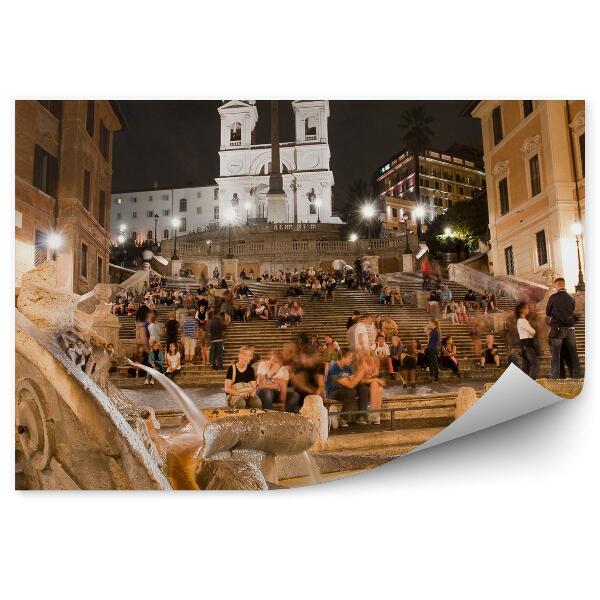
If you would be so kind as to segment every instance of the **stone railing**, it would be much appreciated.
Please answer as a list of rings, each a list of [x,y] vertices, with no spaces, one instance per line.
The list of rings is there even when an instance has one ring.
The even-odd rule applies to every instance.
[[[506,297],[515,300],[527,300],[533,302],[540,302],[548,292],[548,287],[538,283],[507,276],[494,276],[474,269],[462,263],[455,263],[448,265],[449,279],[479,293],[487,290],[499,297]]]
[[[240,243],[234,244],[232,249],[236,256],[256,256],[257,258],[278,257],[289,255],[294,257],[326,255],[347,258],[352,256],[372,254],[395,255],[402,254],[406,244],[405,237],[391,237],[380,239],[364,239],[353,242],[338,240],[327,241],[313,240],[306,240],[294,241],[290,240]],[[206,257],[223,258],[228,251],[228,243],[184,242],[177,242],[177,254],[181,260],[191,259],[199,257]],[[173,251],[174,242],[164,240],[161,249],[163,256],[169,258]],[[411,240],[411,248],[415,250],[415,241],[414,236]]]

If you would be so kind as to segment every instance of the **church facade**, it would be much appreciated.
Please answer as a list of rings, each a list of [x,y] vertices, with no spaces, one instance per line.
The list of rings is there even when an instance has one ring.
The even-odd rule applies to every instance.
[[[280,157],[283,186],[286,196],[286,205],[283,211],[270,210],[267,196],[271,166],[271,144],[253,144],[253,135],[258,119],[258,112],[254,101],[233,100],[222,105],[218,110],[221,119],[220,174],[217,179],[220,225],[270,223],[282,222],[293,223],[323,223],[342,224],[341,218],[332,215],[332,187],[334,183],[333,172],[329,169],[330,153],[328,138],[329,102],[324,100],[304,100],[292,102],[295,120],[295,141],[280,143]]]

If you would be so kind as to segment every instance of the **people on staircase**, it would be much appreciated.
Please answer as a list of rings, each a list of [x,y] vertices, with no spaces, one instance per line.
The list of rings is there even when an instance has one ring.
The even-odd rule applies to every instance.
[[[242,346],[239,351],[237,361],[230,365],[226,373],[224,389],[226,396],[226,403],[231,408],[261,408],[262,404],[260,399],[257,395],[257,384],[256,375],[253,367],[249,364],[252,357],[252,352],[247,346]]]
[[[447,336],[442,340],[441,347],[441,366],[451,370],[455,376],[459,377],[461,376],[459,366],[459,362],[457,354],[457,347],[453,340],[452,336]]]
[[[521,369],[530,377],[535,380],[538,373],[538,356],[535,344],[536,331],[529,322],[528,318],[530,311],[528,304],[524,302],[520,302],[515,306],[516,325],[521,347]]]
[[[151,346],[151,350],[148,354],[148,365],[152,368],[161,373],[165,372],[164,371],[164,355],[159,341],[155,341]],[[144,384],[146,385],[150,384],[154,385],[155,381],[151,374],[147,372],[146,378]]]
[[[487,364],[494,364],[496,368],[500,368],[500,357],[497,344],[495,342],[495,336],[492,334],[488,334],[486,337],[486,341],[485,345],[482,350],[480,360],[480,366],[483,370]]]
[[[438,363],[441,338],[441,333],[439,327],[439,320],[431,318],[425,331],[428,336],[428,340],[425,352],[430,376],[432,382],[439,382],[439,365]]]
[[[181,361],[181,355],[175,342],[168,343],[168,349],[166,355],[166,370],[165,372],[166,376],[172,379],[181,372],[182,368]]]

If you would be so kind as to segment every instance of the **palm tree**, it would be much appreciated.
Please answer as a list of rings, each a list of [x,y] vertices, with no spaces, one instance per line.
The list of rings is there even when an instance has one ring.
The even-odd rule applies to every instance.
[[[420,174],[419,155],[429,147],[431,139],[434,134],[429,124],[433,123],[434,118],[425,111],[425,108],[423,104],[412,106],[401,113],[401,121],[398,126],[403,132],[403,141],[405,148],[413,155],[415,177],[414,194],[415,204],[417,205],[421,203],[420,192]],[[421,225],[419,221],[417,223],[417,233],[420,238],[421,235]]]

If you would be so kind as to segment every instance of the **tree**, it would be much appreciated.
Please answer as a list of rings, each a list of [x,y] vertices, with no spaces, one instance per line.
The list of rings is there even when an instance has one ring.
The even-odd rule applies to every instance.
[[[375,238],[379,237],[381,231],[382,223],[379,217],[381,210],[381,199],[376,196],[372,185],[361,179],[357,179],[350,183],[346,189],[343,216],[343,220],[347,223],[342,229],[342,236],[347,238],[354,233],[363,238]],[[363,215],[363,208],[366,206],[372,206],[376,209],[374,215],[368,219]]]
[[[421,203],[420,192],[420,175],[419,154],[429,148],[434,133],[430,126],[433,122],[434,118],[426,113],[424,105],[414,105],[402,112],[400,116],[401,120],[398,126],[403,131],[403,143],[406,149],[412,154],[414,163],[415,182],[414,189],[414,200],[417,205]],[[417,225],[419,238],[421,235],[421,226],[419,222]]]
[[[476,250],[480,239],[485,240],[489,239],[489,223],[487,199],[485,191],[471,200],[462,201],[455,204],[431,223],[427,233],[429,246],[432,251],[456,251],[460,257],[463,249]],[[446,233],[448,229],[452,232],[450,236]]]

